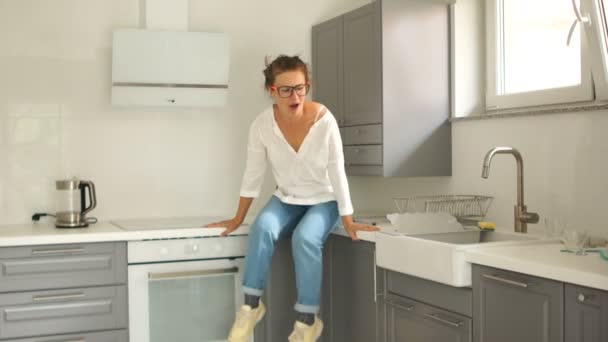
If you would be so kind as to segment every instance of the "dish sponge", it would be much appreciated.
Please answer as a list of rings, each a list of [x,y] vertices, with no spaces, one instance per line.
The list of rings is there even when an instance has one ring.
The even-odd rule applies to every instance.
[[[496,227],[496,223],[488,221],[482,221],[478,222],[478,227],[483,230],[494,230]]]

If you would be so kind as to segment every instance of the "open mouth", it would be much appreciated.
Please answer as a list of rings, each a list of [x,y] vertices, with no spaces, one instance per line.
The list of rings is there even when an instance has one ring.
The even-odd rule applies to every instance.
[[[288,106],[292,109],[296,109],[298,108],[300,104],[298,103],[294,104],[292,104]]]

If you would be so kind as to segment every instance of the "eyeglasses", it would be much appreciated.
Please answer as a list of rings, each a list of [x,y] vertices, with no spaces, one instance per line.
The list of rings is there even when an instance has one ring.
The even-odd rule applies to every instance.
[[[299,96],[306,96],[310,88],[310,84],[306,83],[308,84],[302,84],[294,86],[281,86],[279,87],[275,86],[271,86],[270,89],[273,90],[277,91],[279,97],[283,98],[287,98],[291,96],[294,91]]]

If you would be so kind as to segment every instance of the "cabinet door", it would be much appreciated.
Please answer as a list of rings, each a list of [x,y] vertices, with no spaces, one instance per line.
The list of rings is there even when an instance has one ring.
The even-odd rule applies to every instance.
[[[343,17],[338,17],[312,27],[312,59],[313,87],[312,89],[314,100],[323,104],[332,112],[341,126],[344,121],[343,112],[343,48],[342,44],[343,26]]]
[[[267,308],[265,317],[255,329],[255,340],[266,342],[282,342],[286,341],[293,328],[296,315],[295,316],[294,306],[297,299],[297,292],[295,282],[295,274],[290,239],[282,239],[276,245],[272,260],[271,267],[268,274],[267,286],[262,300],[265,304]]]
[[[381,58],[381,45],[380,1],[376,1],[344,15],[344,120],[343,125],[348,126],[366,124],[376,124],[382,122],[382,92],[381,75],[382,71]]]
[[[567,284],[565,290],[565,302],[566,307],[565,316],[565,342],[601,342],[608,341],[608,308],[608,293],[593,289]]]
[[[376,300],[374,244],[369,242],[362,241],[354,242],[349,238],[338,236],[332,236],[331,261],[331,291],[330,300],[332,323],[332,329],[329,341],[336,342],[362,342],[377,341],[376,320]]]
[[[386,299],[386,305],[388,312],[388,342],[430,341],[437,342],[471,342],[471,321],[469,318],[426,305],[406,298],[401,298],[392,296]]]
[[[552,342],[563,342],[564,292],[564,287],[562,283],[554,281],[497,269],[474,265],[473,270],[473,304],[474,330],[474,342],[537,342],[541,341]]]

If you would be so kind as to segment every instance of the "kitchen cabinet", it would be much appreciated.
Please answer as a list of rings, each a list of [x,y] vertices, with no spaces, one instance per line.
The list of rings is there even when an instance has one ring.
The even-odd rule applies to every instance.
[[[388,297],[387,302],[388,317],[387,332],[389,342],[426,341],[449,342],[460,342],[471,341],[471,332],[472,326],[470,318],[447,311],[436,308],[419,302],[398,297],[394,298]]]
[[[323,254],[323,280],[320,316],[324,323],[324,329],[319,342],[356,342],[383,341],[381,320],[377,315],[375,292],[375,276],[374,243],[361,241],[354,243],[348,238],[331,234],[325,244]],[[262,300],[267,306],[266,316],[257,326],[255,332],[256,340],[265,342],[286,341],[292,330],[295,319],[294,305],[297,297],[293,259],[291,252],[291,241],[287,239],[278,242],[274,253],[266,290]]]
[[[297,293],[295,281],[295,273],[291,245],[291,239],[278,240],[276,244],[267,280],[267,285],[262,300],[265,304],[267,310],[265,316],[256,327],[255,332],[255,340],[267,342],[285,342],[292,331],[296,316],[294,310],[294,306],[297,299]]]
[[[484,266],[473,265],[473,300],[474,342],[509,342],[513,341],[528,342],[548,341],[555,342],[564,341],[563,319],[564,315],[564,283]]]
[[[603,342],[608,341],[608,292],[588,288],[569,284],[565,285],[565,342]]]
[[[349,175],[412,176],[451,176],[451,130],[449,120],[449,88],[450,34],[449,29],[450,13],[448,0],[378,0],[355,10],[312,27],[312,64],[315,100],[325,104],[336,117],[343,137],[346,170]]]
[[[458,288],[411,276],[387,270],[384,290],[385,296],[386,342],[430,341],[439,342],[472,342],[472,290],[468,288]]]
[[[353,242],[349,237],[334,235],[330,237],[326,249],[329,249],[327,267],[329,267],[326,288],[329,292],[323,304],[326,323],[323,341],[332,342],[357,342],[384,341],[384,325],[382,311],[382,306],[377,305],[382,299],[383,271],[377,272],[375,262],[375,246],[374,242],[360,241]]]
[[[13,341],[38,341],[57,340],[58,335],[66,335],[65,340],[86,340],[126,342],[127,330],[127,275],[126,242],[13,247],[0,248],[0,266],[3,270],[0,282],[0,340]]]

